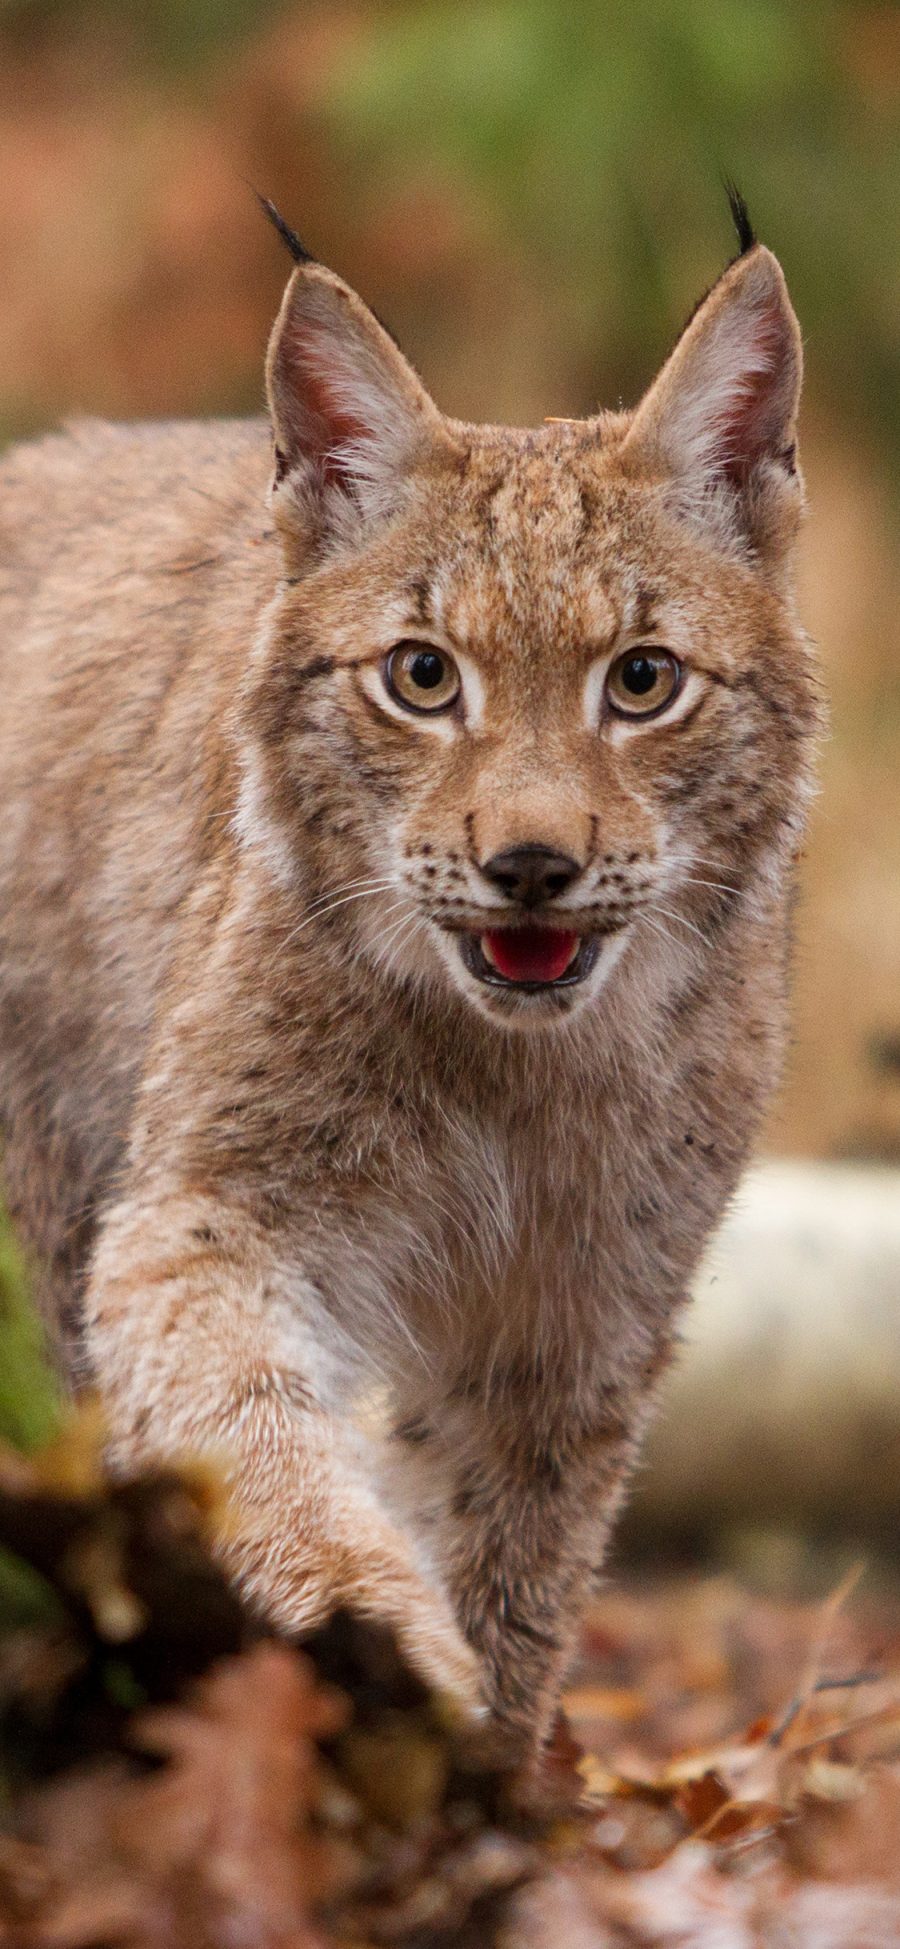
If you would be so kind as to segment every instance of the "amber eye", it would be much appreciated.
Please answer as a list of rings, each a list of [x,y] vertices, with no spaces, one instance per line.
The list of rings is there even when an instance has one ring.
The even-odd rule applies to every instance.
[[[609,670],[606,683],[606,696],[611,707],[618,715],[632,717],[648,717],[661,711],[674,697],[680,686],[683,669],[677,659],[668,651],[649,646],[630,650],[615,661]]]
[[[459,671],[452,657],[446,652],[427,644],[404,642],[396,646],[389,654],[384,667],[387,686],[392,696],[406,708],[417,712],[434,713],[448,710],[459,697],[461,684]]]

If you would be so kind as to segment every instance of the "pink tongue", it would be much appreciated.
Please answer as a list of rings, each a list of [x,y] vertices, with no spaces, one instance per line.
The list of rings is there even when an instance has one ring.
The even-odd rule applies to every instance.
[[[560,978],[569,967],[577,950],[579,937],[574,932],[535,927],[489,931],[482,938],[482,945],[488,959],[502,976],[511,981],[524,982],[551,982]]]

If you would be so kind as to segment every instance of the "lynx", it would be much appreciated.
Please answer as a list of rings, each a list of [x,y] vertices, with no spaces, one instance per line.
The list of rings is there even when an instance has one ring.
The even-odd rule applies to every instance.
[[[222,1545],[232,1573],[265,1616],[298,1633],[341,1603],[391,1623],[418,1669],[489,1722],[524,1764],[547,1738],[578,1626],[701,1252],[737,1184],[783,1056],[790,910],[820,715],[815,665],[795,615],[791,563],[803,496],[794,445],[802,353],[782,271],[737,208],[741,250],[700,305],[638,408],[519,430],[446,418],[363,301],[281,226],[296,259],[267,355],[267,423],[80,424],[9,453],[1,465],[0,1078],[8,1200],[39,1271],[42,1301],[72,1388],[100,1391],[116,1468],[188,1451],[226,1457],[239,1516]]]

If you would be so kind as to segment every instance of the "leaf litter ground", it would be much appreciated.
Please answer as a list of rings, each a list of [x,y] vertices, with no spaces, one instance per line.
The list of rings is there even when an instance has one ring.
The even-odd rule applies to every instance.
[[[341,1615],[298,1648],[267,1636],[222,1582],[207,1545],[220,1513],[216,1484],[198,1472],[110,1485],[98,1464],[99,1440],[88,1420],[32,1461],[0,1455],[0,1937],[4,1949],[398,1949],[681,1949],[886,1949],[900,1942],[900,1610],[851,1574],[822,1602],[755,1597],[726,1577],[684,1576],[612,1587],[592,1606],[582,1656],[540,1783],[528,1785],[500,1771],[404,1667],[389,1637],[367,1623]]]

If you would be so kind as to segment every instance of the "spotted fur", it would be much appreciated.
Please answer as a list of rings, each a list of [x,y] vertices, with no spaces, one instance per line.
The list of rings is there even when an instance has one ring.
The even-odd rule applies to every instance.
[[[320,265],[298,262],[273,337],[267,372],[277,465],[262,422],[122,428],[87,423],[9,454],[0,470],[0,780],[0,1084],[9,1199],[39,1268],[45,1307],[72,1383],[101,1389],[119,1464],[185,1449],[217,1451],[231,1466],[242,1519],[226,1547],[237,1576],[282,1626],[300,1629],[338,1600],[392,1620],[421,1668],[471,1701],[484,1696],[517,1752],[533,1751],[549,1726],[577,1625],[701,1251],[738,1181],[782,1062],[791,899],[820,711],[814,665],[794,612],[790,563],[803,492],[793,459],[800,359],[797,329],[776,260],[751,242],[706,298],[638,410],[522,431],[446,420],[358,297]],[[549,915],[599,940],[596,968],[581,985],[538,994],[484,987],[463,964],[460,935],[516,917],[482,870],[494,853],[525,843],[564,852],[578,872]],[[648,723],[624,723],[603,710],[605,672],[624,644],[667,644],[686,675],[674,707]],[[462,670],[462,706],[432,721],[403,713],[384,689],[383,656],[406,637],[449,648]]]

